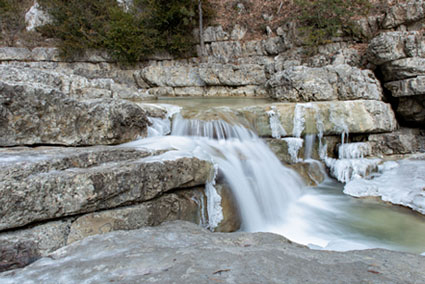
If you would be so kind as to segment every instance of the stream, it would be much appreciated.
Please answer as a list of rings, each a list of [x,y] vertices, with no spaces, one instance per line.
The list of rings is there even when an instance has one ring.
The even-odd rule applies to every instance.
[[[208,227],[213,228],[221,221],[220,197],[214,189],[216,179],[223,179],[228,183],[237,202],[242,218],[241,231],[256,232],[273,232],[284,236],[294,242],[307,245],[311,248],[342,251],[373,248],[380,248],[417,253],[425,253],[425,216],[407,208],[386,203],[373,197],[355,198],[343,193],[345,185],[327,176],[324,182],[315,187],[307,187],[297,173],[282,164],[262,139],[257,136],[255,132],[234,121],[226,115],[224,120],[215,118],[207,121],[198,119],[199,115],[204,116],[212,106],[226,109],[230,106],[252,106],[271,103],[267,100],[253,99],[177,99],[161,100],[168,112],[170,118],[162,119],[153,119],[149,137],[122,145],[153,150],[170,150],[155,159],[171,159],[177,156],[194,156],[211,161],[216,167],[216,172],[206,186],[206,193],[208,201]]]

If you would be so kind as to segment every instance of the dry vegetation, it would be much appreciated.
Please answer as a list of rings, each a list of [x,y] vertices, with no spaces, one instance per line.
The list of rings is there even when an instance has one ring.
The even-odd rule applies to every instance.
[[[299,9],[295,4],[295,0],[209,0],[216,11],[216,18],[212,24],[221,25],[227,31],[231,31],[232,27],[237,24],[247,27],[248,31],[246,40],[263,38],[266,32],[267,25],[275,32],[278,27],[290,21],[294,21],[299,13]],[[390,6],[400,3],[406,2],[408,0],[370,0],[371,8],[369,14],[379,14],[384,12]]]

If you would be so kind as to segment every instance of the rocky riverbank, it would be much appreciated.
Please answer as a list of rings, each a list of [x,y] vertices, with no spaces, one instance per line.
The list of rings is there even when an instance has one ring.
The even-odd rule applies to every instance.
[[[358,282],[379,283],[420,283],[425,281],[425,257],[417,255],[380,250],[370,250],[341,253],[311,250],[303,246],[294,244],[279,235],[264,233],[236,233],[230,234],[212,233],[190,223],[174,222],[154,228],[145,228],[128,232],[122,231],[91,237],[61,249],[25,268],[0,274],[1,283],[16,283],[16,281],[27,283],[70,283],[93,282],[99,283],[110,282],[128,283],[139,282],[162,283],[209,283],[213,282],[232,283],[257,283],[261,282],[274,283],[304,283],[308,282],[319,283],[354,283]]]
[[[175,278],[175,274],[184,270],[188,279],[178,278],[181,283],[236,279],[243,282],[279,282],[284,275],[295,282],[313,281],[327,283],[333,279],[348,283],[361,279],[378,283],[423,282],[423,257],[378,250],[344,254],[311,251],[269,234],[214,235],[185,223],[176,223],[155,229],[112,233],[77,242],[89,236],[120,230],[134,230],[174,220],[186,220],[220,232],[235,232],[241,227],[241,216],[231,191],[212,162],[192,156],[164,156],[172,147],[154,151],[137,147],[116,145],[146,137],[155,124],[155,119],[171,126],[172,115],[166,107],[155,107],[143,101],[166,97],[239,97],[268,98],[276,102],[247,107],[232,106],[221,108],[180,113],[184,119],[211,120],[221,119],[230,123],[238,122],[263,137],[281,162],[296,170],[310,186],[324,181],[327,172],[342,182],[367,177],[387,161],[410,157],[425,152],[425,93],[424,80],[425,40],[423,36],[425,3],[419,0],[392,6],[385,14],[359,20],[361,32],[372,37],[364,51],[343,38],[319,47],[316,56],[305,56],[305,47],[284,27],[277,30],[276,35],[259,40],[244,40],[244,30],[239,26],[228,32],[218,26],[205,29],[206,56],[181,59],[160,55],[131,67],[116,65],[104,54],[93,51],[72,62],[62,61],[56,48],[48,47],[0,47],[0,255],[0,271],[23,267],[42,257],[50,256],[25,269],[0,275],[6,283],[20,279],[31,282],[46,273],[43,266],[51,267],[62,261],[73,279],[104,281],[131,281],[137,275],[163,283]],[[81,269],[73,268],[72,258],[104,247],[119,240],[123,242],[110,247],[109,255],[126,263],[116,251],[132,251],[135,246],[121,247],[132,242],[143,247],[131,266],[144,267],[143,271],[126,269],[123,279],[91,271],[80,275]],[[224,208],[221,222],[213,229],[208,222],[212,201]],[[92,262],[117,272],[122,271],[116,261],[106,258],[104,263],[93,254]],[[142,261],[142,257],[151,257],[154,262],[166,259],[157,270]],[[195,267],[191,258],[204,255],[204,261]],[[217,179],[213,196],[205,190]],[[260,273],[245,274],[248,265]],[[142,239],[155,237],[158,241],[151,244]],[[48,279],[60,279],[53,269]],[[310,157],[322,162],[310,163]],[[170,246],[170,239],[180,245]],[[240,264],[238,255],[246,256]],[[147,253],[154,250],[156,258]]]

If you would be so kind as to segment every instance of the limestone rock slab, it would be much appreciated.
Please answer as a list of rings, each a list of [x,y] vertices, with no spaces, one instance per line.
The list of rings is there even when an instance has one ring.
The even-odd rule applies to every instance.
[[[344,132],[347,133],[373,133],[390,132],[396,129],[397,125],[394,113],[390,105],[381,101],[367,100],[356,100],[354,101],[311,102],[309,103],[276,103],[271,106],[267,106],[247,107],[242,109],[238,109],[238,115],[248,121],[261,137],[270,137],[272,134],[269,119],[266,111],[270,111],[272,106],[278,111],[281,124],[285,131],[287,136],[296,136],[298,135],[323,133],[323,135],[339,135]],[[294,129],[294,124],[297,124],[298,129]],[[297,119],[293,118],[297,115]]]
[[[141,203],[141,204],[86,214],[80,217],[73,222],[67,239],[67,245],[92,235],[102,234],[119,230],[132,230],[147,226],[156,226],[166,221],[182,220],[189,221],[196,224],[200,224],[204,221],[201,216],[205,216],[206,212],[201,212],[207,207],[201,203],[205,200],[203,187],[195,189],[187,190],[180,190],[174,193],[167,194],[153,200]]]
[[[277,73],[267,82],[267,86],[273,97],[281,101],[299,102],[318,101],[346,100],[361,99],[381,100],[382,95],[382,89],[379,82],[371,71],[367,70],[363,70],[343,64],[339,65],[332,65],[321,68],[313,68],[302,66],[293,67]]]
[[[148,122],[145,111],[133,103],[120,100],[103,99],[81,102],[68,98],[65,94],[48,88],[22,84],[11,84],[0,82],[0,146],[7,146],[43,144],[70,145],[116,144],[130,141],[146,134]]]
[[[388,89],[393,97],[407,97],[412,96],[425,95],[425,76],[418,76],[418,77],[402,80],[389,82],[384,84],[384,87]]]
[[[253,64],[238,65],[224,64],[202,64],[199,69],[199,73],[201,78],[207,85],[214,86],[233,86],[258,85],[264,84],[266,81],[266,77],[264,68],[259,65]]]
[[[55,149],[27,150],[15,152],[5,151],[0,156],[0,160],[2,169],[0,187],[0,230],[22,226],[37,221],[46,220],[137,203],[149,200],[173,189],[202,185],[209,180],[213,170],[212,165],[208,162],[194,158],[177,158],[173,160],[163,160],[159,157],[147,157],[150,153],[129,148],[103,147],[89,147],[69,150]]]
[[[415,57],[406,58],[392,61],[381,66],[381,69],[384,76],[384,81],[393,81],[406,79],[418,76],[425,76],[425,58]]]
[[[190,223],[182,222],[173,222],[162,226],[131,231],[120,231],[92,237],[63,248],[23,269],[0,274],[0,282],[5,284],[14,283],[57,283],[59,278],[68,283],[98,282],[103,283],[117,282],[126,283],[211,283],[215,282],[230,283],[282,283],[282,279],[288,283],[355,283],[361,281],[368,283],[425,283],[425,258],[419,255],[396,252],[380,249],[344,252],[336,252],[312,250],[289,241],[281,236],[269,233],[211,233]]]
[[[421,32],[386,32],[380,34],[371,40],[368,47],[367,54],[370,61],[376,65],[380,65],[387,62],[409,57],[425,57],[425,41]]]

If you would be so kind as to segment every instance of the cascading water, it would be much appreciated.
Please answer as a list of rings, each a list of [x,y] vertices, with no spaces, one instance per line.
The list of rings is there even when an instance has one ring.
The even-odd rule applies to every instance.
[[[266,226],[281,223],[285,216],[286,208],[302,194],[303,183],[300,177],[292,170],[284,167],[262,140],[253,132],[241,126],[229,124],[223,121],[205,121],[184,119],[177,115],[173,123],[173,129],[170,136],[154,137],[140,140],[126,144],[128,146],[148,148],[153,150],[166,149],[173,149],[164,154],[162,158],[186,155],[194,155],[200,158],[212,161],[231,188],[239,207],[242,219],[242,231],[263,231]],[[209,204],[207,213],[211,216],[219,216],[220,213],[215,212],[221,208]],[[211,228],[218,224],[217,219],[210,220]],[[211,192],[213,184],[209,184],[206,192]],[[217,193],[208,193],[211,197]]]
[[[129,143],[126,146],[155,150],[167,150],[165,153],[154,158],[164,160],[184,156],[193,156],[210,161],[215,165],[216,169],[206,187],[208,218],[208,227],[213,228],[223,219],[220,204],[221,199],[214,187],[215,180],[225,180],[230,187],[241,212],[243,231],[265,231],[279,233],[296,242],[308,245],[313,248],[323,248],[337,250],[359,249],[379,247],[419,252],[425,251],[425,244],[417,233],[407,236],[393,237],[390,232],[400,224],[408,224],[421,232],[425,232],[425,224],[419,220],[412,220],[405,217],[411,212],[405,212],[403,208],[395,210],[387,205],[376,202],[354,199],[342,194],[342,185],[328,178],[324,183],[314,189],[305,187],[302,180],[295,171],[284,167],[263,141],[252,131],[240,125],[218,120],[205,121],[194,119],[184,119],[178,112],[174,117],[170,135],[150,137]],[[343,146],[340,153],[342,158],[363,157],[359,151],[365,147],[361,144],[354,146]],[[305,136],[305,159],[313,163],[318,161],[309,160],[316,135]],[[320,117],[316,117],[321,156],[326,158],[324,149],[327,145],[322,145],[323,123]],[[268,113],[270,121],[275,124],[274,133],[278,136],[285,135],[284,129],[278,127],[278,118],[273,111]],[[304,126],[303,112],[307,106],[300,107],[298,118],[297,133],[302,133]],[[389,223],[382,226],[382,233],[377,233],[375,228],[378,223]]]

